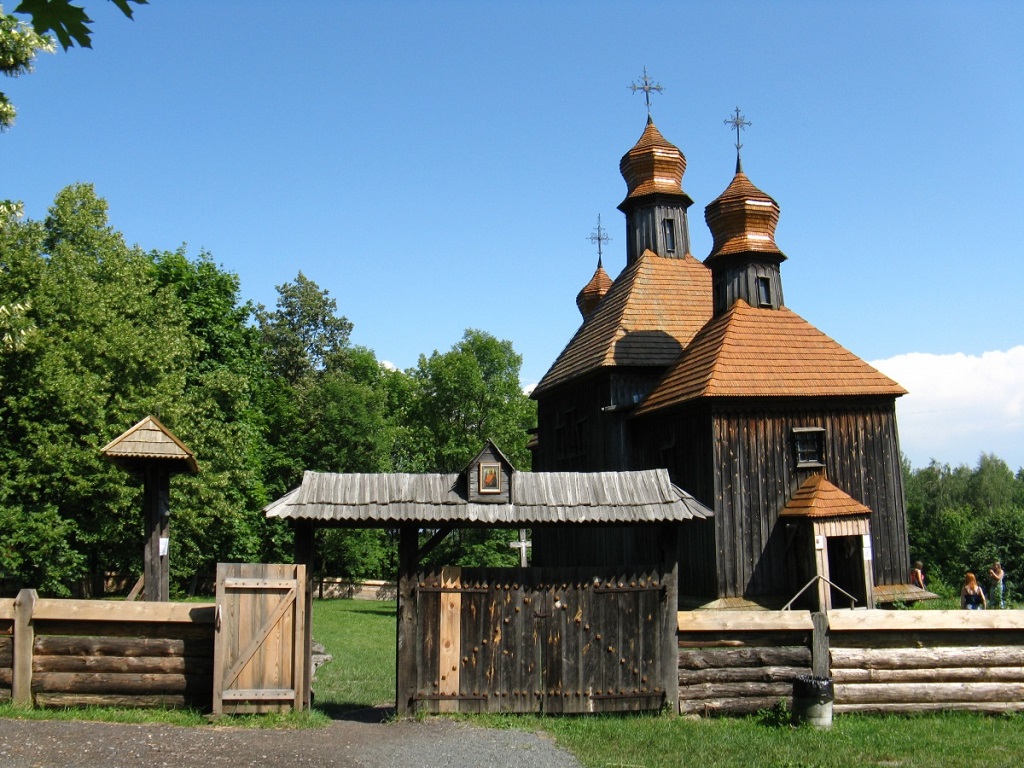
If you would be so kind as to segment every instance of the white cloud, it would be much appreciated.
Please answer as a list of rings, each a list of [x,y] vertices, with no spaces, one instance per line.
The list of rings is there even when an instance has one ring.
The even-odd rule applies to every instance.
[[[875,367],[898,382],[911,393],[896,400],[901,448],[915,467],[924,467],[932,459],[955,466],[961,464],[974,466],[982,452],[994,454],[1006,461],[1014,471],[1024,465],[1024,345],[1005,351],[993,351],[974,356],[959,353],[943,355],[910,353],[872,362]]]

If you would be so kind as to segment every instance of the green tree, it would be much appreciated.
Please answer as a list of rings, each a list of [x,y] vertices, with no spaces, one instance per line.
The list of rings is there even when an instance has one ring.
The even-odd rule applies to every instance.
[[[16,77],[32,72],[35,58],[39,52],[52,52],[55,48],[51,38],[38,32],[31,26],[4,12],[0,5],[0,73],[10,77]],[[7,130],[13,125],[16,117],[16,109],[4,93],[0,91],[0,132]],[[3,201],[3,215],[8,212],[8,207],[14,205],[9,201]]]
[[[36,34],[43,35],[53,31],[65,51],[76,44],[82,47],[91,48],[91,30],[88,25],[93,22],[86,13],[84,7],[72,5],[68,0],[23,0],[14,8],[15,13],[31,16],[31,24]],[[134,19],[134,11],[130,4],[142,5],[147,4],[149,0],[110,0],[127,18]]]
[[[430,357],[420,356],[417,368],[410,372],[413,382],[407,417],[414,453],[410,457],[411,471],[428,472],[452,472],[461,470],[482,447],[487,439],[493,440],[518,470],[529,470],[532,458],[527,447],[528,430],[536,424],[535,404],[523,393],[519,378],[521,359],[510,341],[502,341],[483,331],[467,329],[461,340],[447,353],[434,352]]]

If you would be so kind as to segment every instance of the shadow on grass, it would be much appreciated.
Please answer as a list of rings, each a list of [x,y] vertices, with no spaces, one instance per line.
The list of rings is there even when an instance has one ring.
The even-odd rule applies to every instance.
[[[333,720],[375,724],[389,721],[395,718],[395,708],[391,706],[368,706],[362,703],[332,702],[323,704],[314,704],[314,708]]]

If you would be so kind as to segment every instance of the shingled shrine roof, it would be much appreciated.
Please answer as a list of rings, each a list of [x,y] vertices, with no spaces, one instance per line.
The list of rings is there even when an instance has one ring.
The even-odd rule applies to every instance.
[[[690,254],[682,258],[663,258],[647,250],[631,265],[624,269],[598,305],[570,341],[534,390],[534,395],[606,366],[668,367],[712,315],[711,272]]]
[[[104,457],[126,470],[135,472],[144,462],[155,461],[168,462],[173,465],[173,471],[198,472],[198,465],[192,452],[168,429],[159,420],[149,415],[106,445],[101,451]]]
[[[754,308],[739,299],[728,311],[713,320],[697,335],[679,360],[634,411],[640,415],[701,398],[722,397],[899,396],[907,393],[904,388],[850,352],[788,308],[770,309]]]
[[[627,184],[627,200],[659,192],[682,195],[682,180],[686,167],[686,159],[680,149],[665,139],[649,117],[644,131],[639,140],[620,160],[620,171]]]
[[[857,515],[869,515],[871,510],[825,479],[824,475],[816,474],[805,481],[780,513],[780,516],[815,518]]]
[[[457,524],[487,524],[520,527],[554,523],[589,524],[675,522],[710,517],[712,512],[670,481],[667,469],[624,472],[576,473],[566,472],[548,473],[516,472],[512,474],[510,500],[504,503],[470,503],[467,499],[465,474],[340,474],[305,471],[301,485],[263,509],[267,517],[305,520],[367,526],[417,523],[422,525]]]
[[[753,252],[776,255],[780,261],[786,258],[775,242],[775,232],[779,218],[780,210],[776,201],[753,184],[738,167],[735,176],[725,191],[705,208],[705,219],[714,239],[711,253],[705,260],[706,264],[717,258],[732,254]]]

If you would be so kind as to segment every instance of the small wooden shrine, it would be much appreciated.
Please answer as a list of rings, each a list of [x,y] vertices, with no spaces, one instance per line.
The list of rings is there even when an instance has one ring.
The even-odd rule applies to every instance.
[[[144,552],[143,589],[144,599],[150,601],[167,601],[169,597],[169,563],[170,475],[183,472],[196,473],[200,470],[193,453],[168,429],[156,417],[148,416],[105,446],[101,451],[104,457],[126,471],[142,479],[144,486],[143,508],[146,534]]]

